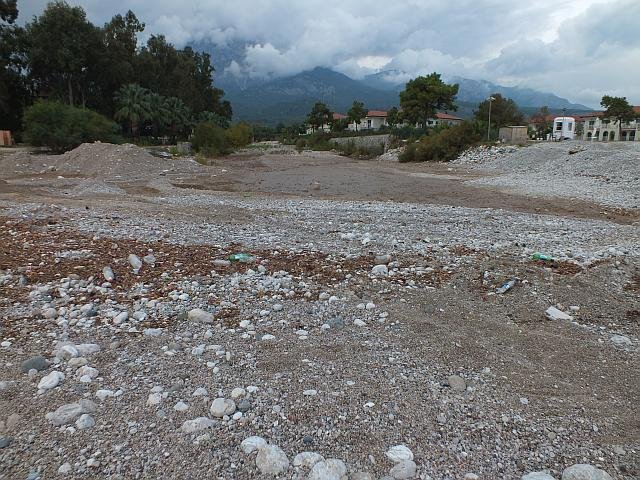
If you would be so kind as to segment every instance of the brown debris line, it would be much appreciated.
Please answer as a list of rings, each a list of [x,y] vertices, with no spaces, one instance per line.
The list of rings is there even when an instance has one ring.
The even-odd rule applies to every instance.
[[[630,282],[625,285],[625,290],[640,294],[640,273],[635,273]]]
[[[584,270],[581,266],[571,262],[565,261],[558,261],[554,260],[550,261],[540,260],[532,260],[530,264],[545,268],[551,268],[553,272],[561,275],[575,275],[582,272]]]
[[[270,272],[285,271],[294,276],[309,278],[320,284],[330,284],[342,280],[350,273],[368,274],[373,264],[373,256],[350,258],[335,257],[317,252],[272,251],[256,249],[246,249],[233,243],[224,248],[210,245],[191,245],[187,247],[162,241],[144,242],[134,239],[95,237],[64,227],[56,218],[51,218],[29,221],[0,217],[0,268],[22,273],[30,282],[45,283],[75,274],[82,278],[94,277],[101,279],[103,267],[109,265],[117,276],[112,286],[119,292],[127,291],[137,284],[145,283],[149,290],[147,297],[156,298],[173,289],[166,281],[159,282],[162,272],[188,277],[207,276],[212,269],[221,274],[242,273],[253,264],[234,262],[226,266],[214,265],[213,260],[227,258],[230,254],[241,252],[250,254],[259,260],[267,260],[265,266]],[[437,285],[450,274],[437,270],[420,276],[410,274],[388,278],[394,282],[413,281]],[[127,260],[128,254],[133,253],[142,257],[151,251],[157,260],[154,267],[144,264],[138,275],[134,273]],[[59,258],[56,263],[55,253],[59,251],[87,249],[92,253],[82,258]]]

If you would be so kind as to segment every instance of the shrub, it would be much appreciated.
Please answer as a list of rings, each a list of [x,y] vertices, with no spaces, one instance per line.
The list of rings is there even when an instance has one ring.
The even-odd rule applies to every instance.
[[[459,154],[470,146],[480,141],[481,136],[474,123],[468,122],[463,122],[461,124],[440,130],[423,137],[416,143],[408,145],[404,152],[399,157],[399,162],[420,161],[442,161],[447,162],[456,158]]]
[[[192,142],[193,147],[196,152],[209,156],[225,155],[231,152],[231,147],[228,140],[227,135],[225,130],[215,123],[211,122],[204,122],[196,126],[193,137]]]
[[[119,143],[121,139],[118,135],[119,127],[116,123],[101,115],[85,108],[74,107],[57,102],[49,101],[40,101],[30,107],[26,110],[23,118],[25,129],[24,135],[27,142],[34,146],[45,146],[58,153],[73,149],[82,143],[100,141],[114,143]]]
[[[251,126],[243,122],[241,122],[230,127],[226,132],[227,140],[231,147],[236,148],[240,148],[245,146],[251,143],[252,137],[252,130]]]
[[[295,143],[296,149],[299,153],[303,151],[306,148],[307,144],[306,140],[303,138],[299,138]]]

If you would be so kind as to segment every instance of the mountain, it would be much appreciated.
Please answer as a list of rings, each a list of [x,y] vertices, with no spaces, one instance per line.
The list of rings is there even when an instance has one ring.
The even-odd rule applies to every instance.
[[[398,105],[398,96],[396,92],[379,90],[368,86],[347,76],[325,68],[318,67],[289,77],[279,78],[243,89],[228,83],[221,85],[225,90],[225,98],[231,102],[236,119],[272,125],[280,123],[302,122],[316,101],[320,101],[326,104],[331,110],[344,113],[352,104],[354,100],[363,101],[368,109],[387,109]]]
[[[519,107],[530,107],[537,108],[547,105],[550,109],[559,110],[565,108],[572,111],[590,111],[589,107],[574,103],[550,93],[543,92],[529,88],[519,87],[506,87],[484,80],[474,80],[456,76],[444,77],[448,83],[458,83],[460,87],[457,98],[459,102],[479,103],[494,93],[499,93],[505,97],[513,99]],[[363,82],[369,86],[380,89],[398,92],[404,88],[408,75],[403,72],[395,70],[389,70],[366,76]]]
[[[345,113],[354,100],[362,101],[368,109],[387,109],[400,104],[398,95],[411,75],[397,70],[389,70],[370,75],[361,80],[354,80],[347,76],[329,69],[320,67],[291,76],[276,78],[252,78],[232,73],[228,67],[234,62],[241,64],[248,45],[244,42],[234,42],[220,46],[206,41],[190,45],[195,50],[210,53],[215,70],[214,84],[225,91],[225,98],[231,102],[235,120],[274,126],[281,122],[286,124],[303,122],[315,102],[322,101],[334,111]],[[568,113],[590,111],[587,106],[572,103],[568,100],[555,95],[527,88],[502,86],[483,80],[475,80],[459,77],[448,77],[445,81],[459,83],[460,89],[457,99],[458,108],[456,115],[466,119],[472,117],[478,103],[484,100],[492,93],[499,93],[514,100],[525,114],[530,115],[543,105],[547,105],[552,113],[560,112],[565,107]]]

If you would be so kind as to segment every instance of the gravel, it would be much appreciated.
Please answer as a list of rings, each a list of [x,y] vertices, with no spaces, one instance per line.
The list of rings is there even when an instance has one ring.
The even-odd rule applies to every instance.
[[[478,147],[464,153],[452,164],[466,167],[472,170],[493,174],[485,177],[469,181],[471,185],[495,186],[509,192],[539,196],[556,196],[591,201],[613,208],[634,209],[640,208],[640,144],[636,142],[614,142],[610,143],[573,141],[569,142],[539,142],[527,147]]]
[[[202,478],[204,471],[209,478],[430,478],[434,480],[516,478],[543,471],[557,480],[574,464],[589,464],[600,477],[630,480],[640,475],[636,429],[640,244],[637,225],[491,210],[386,202],[349,202],[307,199],[246,197],[222,192],[169,192],[120,204],[92,203],[89,211],[76,203],[0,200],[0,364],[0,437],[6,440],[0,458],[6,478],[53,477],[59,472],[72,478]],[[549,306],[572,315],[565,321],[552,321],[545,316]],[[251,263],[230,262],[230,255],[250,253]],[[554,261],[533,260],[533,252],[546,252]],[[58,385],[46,391],[37,387],[57,377]],[[496,293],[503,284],[515,279],[510,289]]]

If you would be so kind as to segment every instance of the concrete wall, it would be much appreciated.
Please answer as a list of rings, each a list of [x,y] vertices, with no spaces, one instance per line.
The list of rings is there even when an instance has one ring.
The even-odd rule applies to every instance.
[[[336,143],[342,145],[352,142],[357,146],[369,147],[376,147],[383,143],[385,147],[385,152],[388,148],[390,134],[383,134],[381,135],[358,136],[354,137],[342,137],[332,138],[328,141],[331,143]]]

